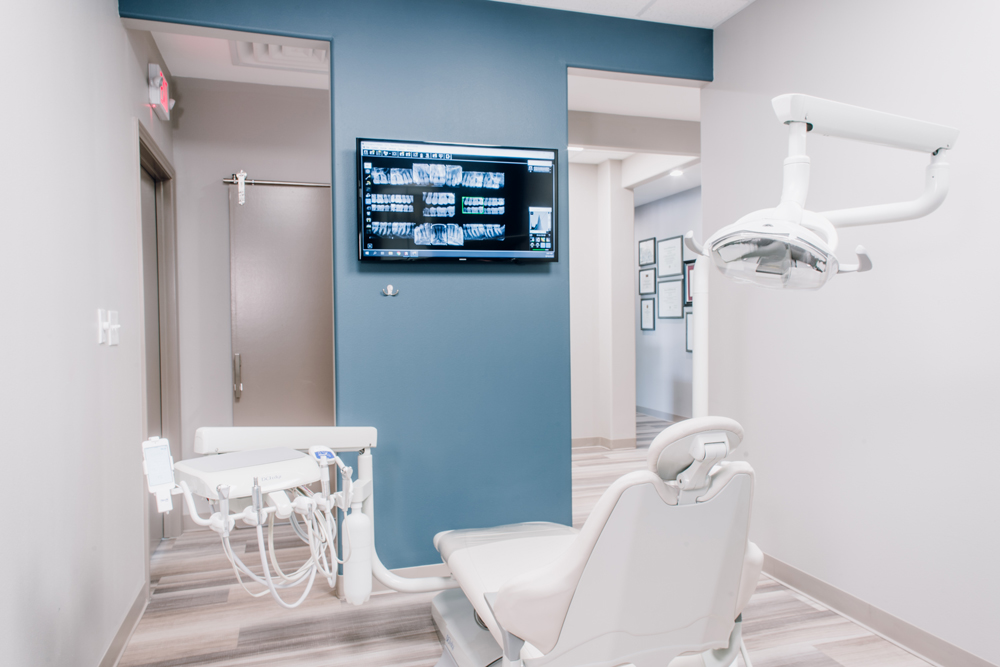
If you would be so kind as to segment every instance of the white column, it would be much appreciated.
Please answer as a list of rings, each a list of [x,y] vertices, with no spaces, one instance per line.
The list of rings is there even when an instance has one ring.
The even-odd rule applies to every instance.
[[[692,390],[692,417],[704,417],[709,415],[708,405],[709,393],[709,276],[711,269],[711,259],[703,256],[696,259],[692,289],[694,326]]]
[[[635,296],[637,275],[634,265],[633,239],[634,205],[632,192],[621,187],[622,161],[610,160],[598,165],[597,184],[597,262],[598,368],[598,425],[601,444],[613,448],[634,448],[636,439],[635,420],[635,331],[636,327]]]

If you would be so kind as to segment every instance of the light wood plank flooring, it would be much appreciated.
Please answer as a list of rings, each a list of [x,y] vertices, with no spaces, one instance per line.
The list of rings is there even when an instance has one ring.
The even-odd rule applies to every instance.
[[[433,667],[442,651],[431,619],[429,601],[434,594],[377,593],[362,607],[352,607],[333,597],[325,583],[317,581],[308,599],[296,610],[283,609],[268,597],[253,599],[237,583],[215,532],[196,530],[160,544],[151,562],[154,595],[122,657],[121,667],[239,666],[310,667]],[[928,664],[764,575],[744,615],[744,635],[755,667],[916,667]],[[606,487],[621,474],[644,467],[646,448],[611,451],[596,447],[573,449],[574,525],[581,525]],[[275,542],[280,562],[302,562],[307,551],[287,528],[279,529]],[[257,561],[256,532],[243,530],[233,538],[234,549],[247,563]],[[641,428],[645,444],[668,423],[646,417]]]

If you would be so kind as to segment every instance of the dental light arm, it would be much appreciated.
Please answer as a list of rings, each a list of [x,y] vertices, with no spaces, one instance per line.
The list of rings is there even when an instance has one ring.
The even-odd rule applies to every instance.
[[[776,96],[771,102],[778,120],[789,127],[788,156],[784,161],[781,199],[775,208],[756,211],[717,231],[701,245],[690,231],[685,237],[685,245],[698,256],[694,270],[693,299],[694,334],[693,355],[693,417],[708,416],[708,298],[709,264],[714,264],[723,274],[735,280],[772,288],[819,289],[835,274],[869,271],[873,266],[863,246],[856,246],[857,263],[841,264],[836,254],[839,228],[909,220],[928,215],[939,207],[948,193],[949,181],[945,152],[955,146],[958,129],[800,94]],[[923,194],[916,200],[816,213],[805,209],[810,181],[810,160],[806,151],[806,136],[811,132],[930,154]]]
[[[911,201],[823,212],[819,214],[835,227],[846,227],[909,220],[925,216],[937,209],[945,199],[949,187],[948,167],[943,155],[955,145],[959,131],[950,127],[800,94],[785,94],[772,99],[772,105],[779,121],[790,126],[789,158],[785,161],[785,175],[782,203],[788,197],[804,208],[808,184],[808,159],[805,148],[805,131],[810,131],[825,135],[862,141],[891,147],[931,154],[931,161],[926,171],[924,194]],[[805,166],[790,169],[792,163]]]

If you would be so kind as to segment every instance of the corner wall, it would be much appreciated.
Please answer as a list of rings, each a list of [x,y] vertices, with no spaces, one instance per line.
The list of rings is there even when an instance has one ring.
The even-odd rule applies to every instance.
[[[962,132],[950,156],[953,189],[941,208],[926,219],[843,231],[838,256],[851,263],[855,245],[864,243],[875,266],[869,274],[839,276],[818,292],[771,291],[728,282],[712,271],[711,412],[737,418],[746,429],[745,450],[757,473],[752,539],[769,555],[994,664],[1000,664],[1000,568],[996,568],[1000,544],[1000,446],[988,424],[1000,403],[1000,348],[998,344],[1000,279],[990,250],[1000,244],[1000,229],[995,220],[1000,98],[1000,44],[995,35],[1000,9],[996,4],[964,0],[944,4],[927,0],[812,0],[758,0],[716,30],[716,80],[702,91],[703,192],[706,236],[753,210],[777,204],[788,133],[775,119],[769,100],[780,93],[800,92],[958,127]],[[926,156],[825,137],[809,136],[808,149],[813,165],[808,207],[816,211],[914,198],[921,192]]]
[[[115,3],[104,0],[45,1],[5,4],[0,30],[0,41],[11,57],[0,72],[2,145],[0,168],[0,297],[7,315],[0,336],[0,484],[8,501],[0,566],[6,577],[0,602],[0,639],[4,665],[96,665],[103,659],[130,611],[145,591],[145,515],[148,502],[141,471],[142,411],[142,330],[137,119],[145,125],[166,155],[171,156],[170,127],[154,118],[147,106],[147,61],[156,46],[122,28]],[[122,340],[117,348],[97,345],[97,308],[118,310]]]

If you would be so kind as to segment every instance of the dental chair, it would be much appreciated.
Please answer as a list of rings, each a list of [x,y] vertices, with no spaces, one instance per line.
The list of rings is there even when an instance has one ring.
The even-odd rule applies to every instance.
[[[748,538],[755,473],[747,462],[722,461],[741,441],[744,429],[735,421],[724,417],[703,417],[680,422],[662,431],[650,445],[646,470],[624,474],[604,493],[581,530],[554,523],[525,523],[486,529],[453,530],[437,534],[433,542],[461,588],[442,592],[432,601],[432,614],[444,639],[445,650],[437,667],[485,667],[492,664],[531,667],[614,667],[630,663],[638,667],[730,667],[742,650],[745,664],[751,665],[741,637],[741,613],[755,588],[763,562],[762,552]]]

